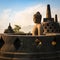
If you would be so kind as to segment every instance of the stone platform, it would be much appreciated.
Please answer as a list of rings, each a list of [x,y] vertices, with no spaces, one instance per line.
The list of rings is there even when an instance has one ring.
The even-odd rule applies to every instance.
[[[0,60],[60,60],[60,34],[55,34],[57,33],[53,34],[55,33],[51,34],[49,34],[38,36],[24,35],[15,35],[11,34],[13,35],[9,34],[0,34]]]

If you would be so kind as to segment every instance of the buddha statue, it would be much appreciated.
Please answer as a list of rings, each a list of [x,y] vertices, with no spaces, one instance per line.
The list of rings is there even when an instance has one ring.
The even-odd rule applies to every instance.
[[[41,24],[41,20],[42,16],[40,13],[41,12],[37,12],[35,15],[34,13],[33,20],[35,24],[32,32],[32,35],[42,35],[43,33],[43,28]]]

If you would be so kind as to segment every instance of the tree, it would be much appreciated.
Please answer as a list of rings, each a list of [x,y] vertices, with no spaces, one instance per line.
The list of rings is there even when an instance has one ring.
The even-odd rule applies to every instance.
[[[19,25],[15,25],[14,31],[17,33],[20,31],[21,27]]]

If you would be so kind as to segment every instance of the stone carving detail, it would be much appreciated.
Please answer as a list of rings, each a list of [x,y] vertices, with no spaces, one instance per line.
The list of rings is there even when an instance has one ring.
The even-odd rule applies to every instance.
[[[2,37],[0,39],[0,47],[1,49],[4,44],[5,43]]]
[[[15,41],[14,40],[14,45],[16,49],[19,49],[21,45],[21,42],[17,37]]]

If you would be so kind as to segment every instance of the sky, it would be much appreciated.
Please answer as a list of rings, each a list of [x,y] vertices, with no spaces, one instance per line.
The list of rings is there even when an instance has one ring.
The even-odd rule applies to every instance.
[[[14,29],[14,25],[16,25],[16,24],[22,27],[22,28],[22,29],[21,30],[25,32],[28,32],[32,30],[32,28],[30,28],[27,26],[33,26],[34,24],[33,20],[33,16],[38,10],[42,15],[42,21],[44,17],[45,19],[46,15],[46,8],[47,4],[50,4],[51,9],[52,17],[54,17],[56,13],[58,16],[58,20],[60,23],[59,19],[60,21],[60,0],[0,0],[0,33],[2,33],[8,26],[10,22],[12,26]],[[28,27],[28,31],[26,28],[23,28],[24,27]]]

